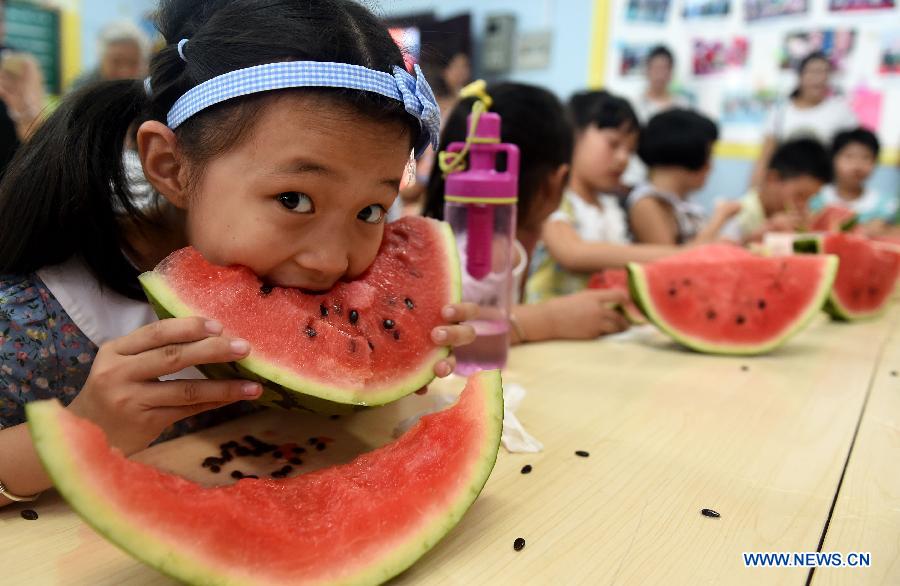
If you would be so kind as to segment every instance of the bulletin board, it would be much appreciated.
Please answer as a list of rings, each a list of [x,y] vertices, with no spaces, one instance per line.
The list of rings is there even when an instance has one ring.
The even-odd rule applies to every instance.
[[[60,94],[61,78],[61,28],[60,13],[53,9],[45,8],[22,2],[8,2],[5,9],[6,44],[18,50],[30,53],[36,57],[42,69],[48,93]]]
[[[753,156],[760,145],[766,114],[793,90],[797,79],[792,66],[810,50],[823,49],[835,64],[834,87],[848,99],[864,125],[876,130],[884,147],[886,161],[896,162],[900,136],[900,0],[596,0],[595,18],[592,68],[601,72],[602,80],[592,71],[592,82],[633,99],[644,90],[643,58],[652,46],[665,43],[675,55],[674,90],[689,98],[695,107],[720,122],[720,154]],[[602,46],[596,42],[598,34],[607,41]]]

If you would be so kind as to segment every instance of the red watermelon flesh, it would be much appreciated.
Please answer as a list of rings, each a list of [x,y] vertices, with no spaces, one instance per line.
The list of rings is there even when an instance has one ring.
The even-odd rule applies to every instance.
[[[772,350],[809,323],[825,302],[837,268],[837,258],[830,256],[799,256],[772,258],[755,257],[749,254],[719,261],[689,259],[679,262],[676,256],[645,265],[633,264],[629,266],[631,288],[649,320],[674,339],[688,347],[701,352],[729,354],[758,354]]]
[[[795,242],[795,247],[801,251],[822,252],[840,257],[840,267],[826,309],[835,319],[850,320],[872,317],[879,314],[886,308],[894,291],[900,272],[900,254],[889,245],[871,241],[861,236],[842,233],[833,233],[822,235],[813,235]]]
[[[411,217],[387,225],[380,251],[367,272],[354,281],[337,283],[328,293],[311,294],[295,289],[265,286],[248,268],[238,266],[222,267],[207,262],[198,251],[190,247],[174,252],[153,270],[141,276],[142,285],[161,317],[198,315],[221,321],[227,334],[247,339],[253,348],[249,357],[239,362],[236,370],[217,365],[204,369],[210,376],[257,378],[280,397],[277,403],[311,403],[297,393],[345,404],[368,405],[384,404],[417,390],[432,380],[434,363],[448,355],[448,348],[435,346],[430,337],[433,328],[443,323],[441,308],[460,299],[460,273],[452,234],[443,222]]]
[[[628,320],[634,324],[641,324],[646,323],[646,319],[641,311],[633,301],[628,286],[628,274],[626,269],[606,269],[592,275],[588,283],[587,287],[593,289],[622,291],[630,299],[621,306],[621,311]]]
[[[695,261],[720,262],[732,259],[749,258],[756,256],[746,249],[736,245],[720,243],[687,247],[683,252],[661,259],[655,262],[672,262],[679,263],[690,260]]]
[[[38,454],[58,490],[78,514],[106,538],[140,560],[188,584],[379,584],[414,563],[456,524],[481,491],[496,461],[502,427],[503,403],[499,371],[484,371],[471,378],[455,407],[425,417],[398,440],[345,464],[286,479],[242,479],[229,486],[209,488],[123,457],[122,452],[109,446],[102,430],[90,421],[78,418],[55,401],[32,402],[26,406],[30,428]]]
[[[857,214],[853,211],[845,207],[833,205],[829,205],[824,208],[814,216],[810,226],[810,231],[820,231],[833,232],[846,231],[851,229],[855,226],[857,219]]]

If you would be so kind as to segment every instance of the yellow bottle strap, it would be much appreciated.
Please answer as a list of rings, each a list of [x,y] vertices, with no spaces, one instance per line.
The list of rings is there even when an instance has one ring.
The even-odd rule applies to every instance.
[[[464,147],[460,151],[454,152],[443,151],[437,154],[439,167],[445,177],[451,173],[463,171],[466,169],[466,159],[472,144],[491,144],[500,143],[499,139],[479,137],[475,136],[480,116],[491,107],[493,100],[486,90],[486,82],[482,80],[476,80],[463,88],[459,94],[461,98],[476,97],[471,110],[470,122]]]

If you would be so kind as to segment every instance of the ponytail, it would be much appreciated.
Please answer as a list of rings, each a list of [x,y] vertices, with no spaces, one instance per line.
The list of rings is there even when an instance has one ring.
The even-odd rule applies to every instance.
[[[18,151],[0,184],[0,273],[28,274],[48,265],[58,264],[75,256],[82,260],[101,283],[124,295],[138,299],[143,298],[136,278],[137,272],[125,256],[132,252],[117,219],[118,214],[141,218],[141,214],[132,201],[123,164],[123,150],[129,129],[147,107],[148,99],[141,81],[128,80],[95,83],[69,96]]]

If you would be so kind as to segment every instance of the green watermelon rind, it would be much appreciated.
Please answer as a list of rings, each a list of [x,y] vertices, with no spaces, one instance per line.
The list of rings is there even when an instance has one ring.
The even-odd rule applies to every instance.
[[[824,311],[834,320],[846,322],[864,320],[878,317],[884,313],[890,304],[890,295],[880,308],[870,311],[854,311],[842,303],[832,288],[823,307]],[[793,242],[795,252],[803,254],[824,254],[824,241],[826,234],[812,233],[799,236]]]
[[[823,270],[825,274],[821,280],[818,289],[805,309],[789,328],[780,335],[760,344],[740,344],[732,345],[712,343],[684,334],[663,319],[652,301],[643,265],[636,263],[628,264],[629,286],[638,305],[653,324],[676,341],[690,349],[703,353],[730,355],[755,355],[767,353],[775,349],[807,326],[827,301],[831,292],[838,266],[838,257],[828,254]]]
[[[259,576],[243,579],[222,574],[221,568],[208,566],[166,544],[119,513],[102,494],[82,480],[85,472],[78,468],[69,451],[77,448],[66,441],[63,429],[56,416],[65,410],[56,399],[27,403],[26,412],[30,432],[37,452],[56,489],[83,520],[95,530],[122,550],[172,578],[188,584],[205,585],[239,586],[265,583],[258,580]],[[496,463],[501,439],[504,407],[500,370],[481,372],[472,376],[485,384],[482,393],[484,407],[485,441],[475,462],[467,485],[442,515],[416,535],[408,538],[406,546],[395,549],[375,566],[365,569],[357,575],[333,584],[358,586],[383,583],[407,569],[452,530],[481,493]]]
[[[346,410],[328,403],[361,406],[379,406],[392,402],[428,385],[435,377],[433,370],[434,364],[450,355],[450,347],[442,346],[434,349],[422,362],[422,367],[404,378],[391,381],[390,386],[382,388],[349,389],[304,377],[253,355],[236,362],[240,369],[266,386],[300,395],[291,398],[300,406],[319,412],[345,412]],[[139,276],[140,282],[151,304],[160,318],[196,316],[196,312],[186,305],[158,273],[151,271]],[[443,251],[447,261],[451,294],[446,303],[457,303],[461,302],[462,275],[454,235],[449,225],[441,222],[439,226],[444,242]],[[327,402],[315,401],[316,398]]]

